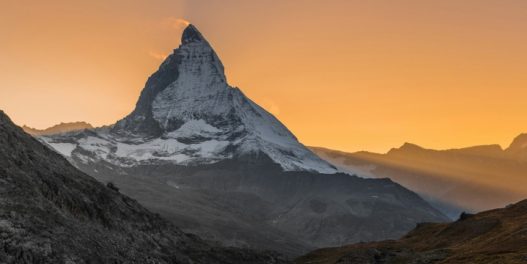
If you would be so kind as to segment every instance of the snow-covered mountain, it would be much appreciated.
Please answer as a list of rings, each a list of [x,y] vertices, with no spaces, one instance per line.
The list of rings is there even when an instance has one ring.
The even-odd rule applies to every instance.
[[[68,158],[77,168],[103,182],[112,182],[124,193],[144,204],[149,209],[162,215],[187,231],[227,245],[277,250],[290,256],[297,256],[315,247],[336,246],[346,243],[399,237],[422,221],[442,221],[446,218],[414,193],[387,179],[365,179],[343,173],[338,173],[336,168],[321,159],[300,143],[290,131],[273,116],[248,98],[238,89],[228,85],[221,62],[211,46],[191,24],[184,30],[181,43],[148,80],[133,112],[112,126],[40,137],[43,141]]]
[[[240,89],[229,86],[226,80],[223,65],[209,43],[194,26],[190,25],[184,31],[181,44],[162,64],[157,72],[150,77],[132,113],[118,122],[110,129],[99,129],[90,134],[81,137],[75,142],[58,137],[43,137],[44,141],[66,156],[81,155],[83,159],[100,158],[118,166],[132,166],[141,164],[164,163],[168,162],[185,165],[208,164],[242,155],[261,152],[265,153],[285,170],[292,171],[315,171],[323,173],[333,173],[337,170],[331,165],[314,154],[300,143],[295,137],[278,119],[245,96]],[[75,149],[82,150],[73,153]]]

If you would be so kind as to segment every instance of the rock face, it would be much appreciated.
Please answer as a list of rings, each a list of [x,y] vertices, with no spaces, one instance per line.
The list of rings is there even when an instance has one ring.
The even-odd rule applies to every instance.
[[[186,234],[171,224],[145,209],[134,200],[121,194],[115,189],[110,189],[70,165],[68,161],[15,126],[4,113],[0,112],[0,263],[246,263],[279,263],[286,262],[273,253],[258,253],[248,250],[224,248],[209,245],[193,235]]]
[[[355,241],[400,237],[420,221],[442,221],[447,219],[416,195],[389,180],[368,180],[337,172],[334,166],[321,159],[301,144],[289,130],[273,116],[250,100],[237,88],[230,87],[227,83],[221,62],[211,46],[191,24],[183,33],[181,44],[148,80],[134,111],[111,127],[43,137],[39,138],[70,160],[74,165],[103,182],[113,181],[122,192],[138,200],[150,209],[168,218],[185,230],[228,245],[273,249],[291,255],[297,255],[315,247],[334,245]]]
[[[296,263],[317,263],[321,264],[352,263],[382,263],[386,264],[395,263],[448,264],[465,263],[525,263],[527,251],[526,229],[527,221],[527,200],[511,205],[505,208],[492,210],[472,215],[463,213],[457,221],[447,224],[439,224],[425,223],[418,225],[415,229],[399,240],[357,244],[342,247],[317,250],[297,259]]]
[[[453,219],[462,211],[476,212],[503,206],[527,197],[527,189],[523,187],[527,184],[527,139],[526,135],[519,135],[508,148],[503,149],[498,145],[491,145],[477,146],[459,149],[441,150],[426,149],[416,145],[407,143],[399,148],[395,148],[384,154],[365,152],[347,153],[321,148],[310,148],[318,155],[337,166],[342,170],[355,170],[359,175],[371,178],[383,178],[387,177],[416,192]]]

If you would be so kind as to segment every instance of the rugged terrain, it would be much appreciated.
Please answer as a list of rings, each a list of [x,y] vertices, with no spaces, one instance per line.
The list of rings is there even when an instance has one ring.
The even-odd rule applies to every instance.
[[[67,160],[15,126],[4,113],[0,112],[0,263],[188,263],[281,263],[286,262],[275,253],[259,253],[244,249],[223,248],[206,243],[195,236],[186,234],[158,215],[150,212],[134,200],[119,193],[116,187],[109,188],[73,167]]]
[[[510,205],[505,208],[486,211],[475,215],[463,214],[457,221],[447,224],[424,223],[419,225],[405,236],[398,240],[367,243],[362,243],[335,248],[319,249],[307,255],[297,259],[296,263],[324,264],[351,263],[376,264],[405,263],[435,264],[446,263],[452,264],[459,263],[479,263],[486,264],[511,263],[527,263],[527,199],[518,203]]]
[[[228,84],[221,62],[209,43],[194,26],[190,25],[183,32],[181,43],[148,80],[139,98],[134,111],[113,126],[41,137],[41,140],[69,159],[76,167],[103,182],[113,181],[124,193],[136,199],[150,209],[171,220],[186,231],[229,245],[278,250],[283,253],[296,256],[316,247],[341,245],[347,243],[400,237],[421,221],[445,221],[446,217],[429,205],[414,193],[387,179],[364,179],[344,173],[338,173],[336,168],[307,149],[279,120],[245,96],[241,90]]]
[[[365,152],[347,153],[321,148],[310,148],[316,153],[342,170],[353,170],[359,175],[371,178],[383,178],[387,177],[416,192],[454,219],[462,211],[476,212],[504,206],[508,204],[522,199],[527,196],[527,191],[524,187],[527,183],[526,173],[527,169],[527,135],[523,134],[514,139],[509,148],[503,149],[498,145],[477,146],[459,149],[441,150],[426,149],[416,145],[407,143],[399,148],[395,148],[384,154]]]

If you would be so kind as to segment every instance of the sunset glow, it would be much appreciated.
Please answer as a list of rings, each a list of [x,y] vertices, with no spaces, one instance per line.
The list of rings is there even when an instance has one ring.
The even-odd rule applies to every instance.
[[[154,1],[75,1],[55,0],[51,1],[1,1],[0,6],[0,107],[17,123],[43,129],[61,122],[85,121],[97,126],[111,124],[128,114],[133,108],[148,77],[179,44],[181,32],[190,21],[204,34],[223,61],[229,83],[240,88],[245,94],[274,114],[305,144],[349,151],[363,150],[384,151],[408,142],[439,149],[494,143],[508,145],[516,135],[527,131],[527,34],[527,1],[454,0],[440,1],[405,0],[401,1],[333,1],[333,5],[326,5],[324,1]]]

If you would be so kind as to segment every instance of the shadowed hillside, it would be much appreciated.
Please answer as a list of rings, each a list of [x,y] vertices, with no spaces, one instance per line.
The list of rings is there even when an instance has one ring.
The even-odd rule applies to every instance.
[[[261,254],[248,250],[223,248],[210,245],[195,236],[186,234],[158,216],[148,211],[134,200],[120,194],[115,187],[109,188],[71,166],[68,161],[33,138],[14,125],[4,113],[0,111],[0,237],[0,263],[254,263],[279,263],[284,261],[270,253]]]

